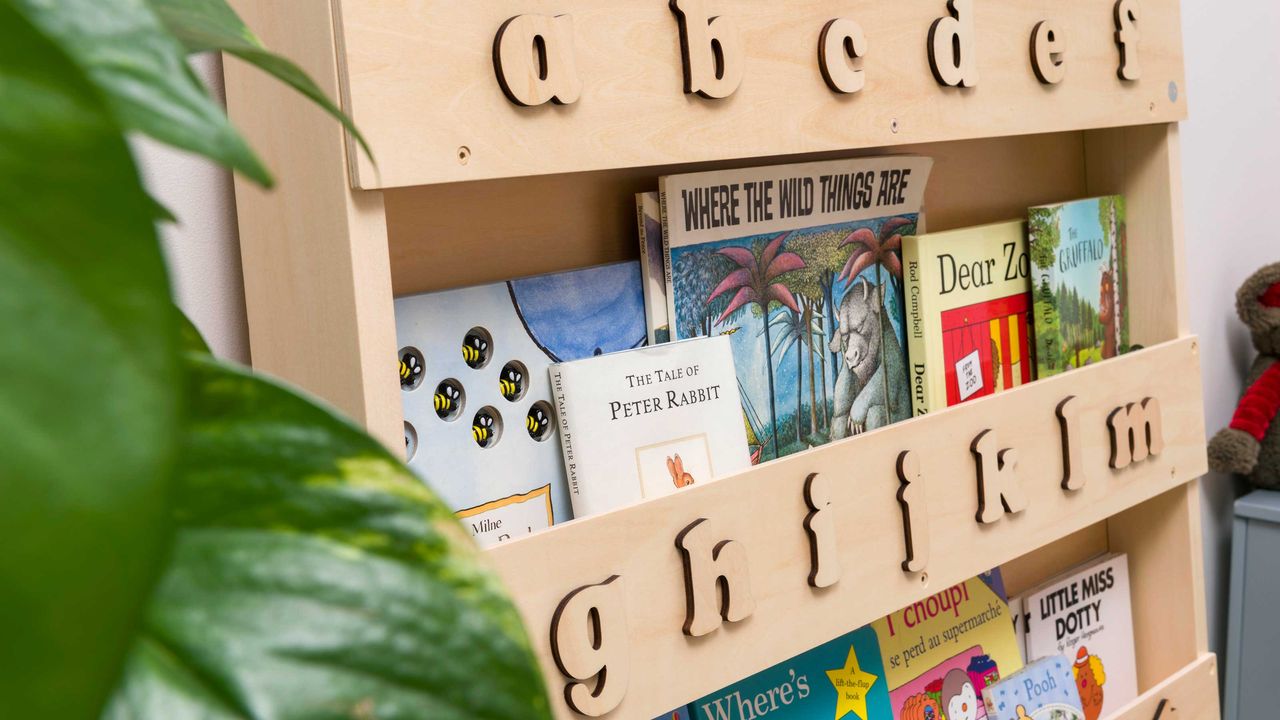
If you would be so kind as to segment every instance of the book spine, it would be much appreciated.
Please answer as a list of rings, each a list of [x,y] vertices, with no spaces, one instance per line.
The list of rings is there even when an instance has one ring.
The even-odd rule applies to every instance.
[[[556,364],[549,367],[552,398],[564,462],[566,479],[568,484],[570,503],[575,517],[582,517],[584,511],[581,498],[573,431],[569,401],[565,391],[566,384],[562,365]]]
[[[657,344],[655,332],[658,323],[652,311],[654,306],[650,285],[652,278],[650,278],[650,263],[645,218],[645,193],[637,193],[635,197],[636,211],[636,218],[638,233],[641,274],[646,323],[646,333],[648,345],[653,345]]]
[[[931,378],[933,368],[928,360],[929,324],[926,319],[926,312],[929,308],[923,281],[924,269],[921,264],[920,236],[905,237],[902,249],[905,274],[906,333],[909,370],[908,375],[912,403],[913,415],[920,416],[934,410],[932,392],[934,383]]]
[[[661,178],[659,186],[659,197],[662,231],[662,248],[664,265],[666,296],[666,302],[668,313],[669,341],[675,341],[685,338],[680,331],[675,305],[675,289],[673,283],[673,266],[671,248],[671,236],[668,205],[667,183],[666,178]]]

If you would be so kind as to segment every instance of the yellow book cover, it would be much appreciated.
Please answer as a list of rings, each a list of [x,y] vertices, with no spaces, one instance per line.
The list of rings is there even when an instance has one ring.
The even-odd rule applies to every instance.
[[[920,415],[1027,383],[1033,379],[1035,367],[1030,340],[1031,284],[1024,221],[1019,220],[907,237],[903,241],[909,371],[914,415]]]
[[[986,687],[1023,668],[1022,655],[1005,600],[1001,575],[996,570],[943,590],[872,623],[880,646],[894,720],[980,720],[987,717],[981,694]]]

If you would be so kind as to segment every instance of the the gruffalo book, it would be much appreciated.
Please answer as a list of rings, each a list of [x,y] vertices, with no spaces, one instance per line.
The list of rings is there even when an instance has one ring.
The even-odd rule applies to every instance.
[[[482,547],[525,535],[572,517],[547,374],[549,364],[636,347],[645,344],[645,321],[639,263],[627,262],[484,285],[397,298],[395,307],[408,465],[450,505]]]
[[[1028,227],[1034,299],[1033,322],[1038,377],[1042,378],[1128,352],[1130,342],[1127,300],[1126,207],[1123,196],[1114,195],[1030,208]]]
[[[738,394],[747,419],[753,462],[760,462],[873,429],[911,416],[911,403],[907,385],[901,245],[903,236],[922,231],[921,208],[932,161],[924,157],[892,156],[695,173],[661,178],[661,190],[669,324],[672,339],[730,335],[738,372]]]
[[[994,570],[930,596],[873,623],[883,657],[885,677],[895,720],[979,720],[988,717],[983,702],[983,690],[1000,679],[1019,670],[1023,667],[1022,652],[1015,636],[999,571]]]
[[[736,393],[734,361],[727,337],[676,342],[552,365],[549,374],[574,517],[584,517],[676,492],[750,467],[743,417]]]
[[[1022,670],[988,687],[983,696],[990,720],[1085,720],[1086,716],[1074,683],[1070,661],[1060,656],[1051,656],[1032,663]]]
[[[920,415],[1022,385],[1033,380],[1033,362],[1030,343],[1031,287],[1024,221],[1018,220],[904,238],[903,250],[907,291],[907,330],[912,402],[915,414]]]
[[[820,718],[824,720],[892,720],[893,716],[876,634],[870,626],[865,626],[699,699],[654,720],[807,720]]]

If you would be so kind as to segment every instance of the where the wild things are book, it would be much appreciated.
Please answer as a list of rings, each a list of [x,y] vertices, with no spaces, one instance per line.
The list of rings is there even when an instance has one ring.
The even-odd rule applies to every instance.
[[[895,156],[740,169],[664,177],[661,183],[669,322],[672,339],[729,335],[738,372],[737,392],[746,418],[754,464],[909,418],[912,405],[907,387],[901,238],[922,230],[922,199],[933,161],[925,157]]]
[[[911,390],[914,413],[919,415],[1016,387],[1031,381],[1034,377],[1030,329],[1031,315],[1030,270],[1023,222],[1019,220],[904,238],[904,254],[907,291],[907,329]]]
[[[1126,209],[1124,197],[1115,195],[1029,208],[1028,227],[1034,299],[1033,322],[1038,377],[1042,378],[1128,352],[1130,342],[1127,300]]]

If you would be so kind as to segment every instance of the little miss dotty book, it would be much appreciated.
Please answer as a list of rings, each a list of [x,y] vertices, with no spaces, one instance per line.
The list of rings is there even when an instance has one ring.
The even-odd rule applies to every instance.
[[[728,338],[718,337],[662,345],[553,365],[549,371],[555,409],[559,417],[561,445],[569,482],[569,494],[575,517],[583,517],[640,502],[750,467],[744,421],[737,394],[733,358]]]

